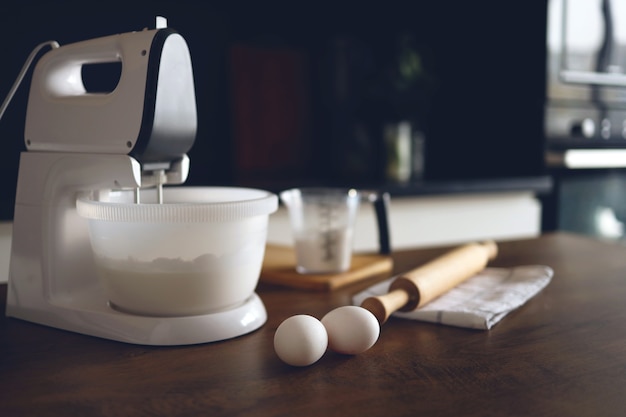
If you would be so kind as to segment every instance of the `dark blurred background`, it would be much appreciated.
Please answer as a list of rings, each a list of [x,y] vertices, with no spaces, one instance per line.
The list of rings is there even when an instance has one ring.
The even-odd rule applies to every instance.
[[[424,139],[424,168],[410,180],[415,183],[453,179],[524,177],[543,173],[543,108],[545,96],[546,1],[430,1],[363,3],[290,2],[285,4],[268,2],[126,1],[91,2],[85,1],[48,2],[7,0],[0,5],[0,34],[3,40],[0,73],[0,100],[4,99],[29,53],[37,44],[50,39],[63,44],[154,26],[155,16],[161,15],[188,40],[194,68],[199,122],[197,140],[190,153],[191,165],[189,184],[264,184],[271,187],[310,183],[349,183],[374,186],[386,183],[385,168],[388,158],[383,135],[384,127],[406,120]],[[0,123],[0,217],[11,219],[19,154],[23,149],[23,132],[31,69]]]

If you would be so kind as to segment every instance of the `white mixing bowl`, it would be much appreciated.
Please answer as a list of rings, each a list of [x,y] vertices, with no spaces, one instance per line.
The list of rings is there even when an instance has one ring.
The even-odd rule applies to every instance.
[[[245,302],[253,293],[259,278],[265,250],[269,215],[278,209],[277,195],[262,190],[234,187],[165,187],[163,191],[163,204],[156,204],[156,190],[141,190],[141,204],[134,204],[133,191],[100,191],[77,199],[77,212],[88,220],[91,244],[102,284],[112,307],[131,313],[156,316],[184,316],[210,313],[235,307]]]

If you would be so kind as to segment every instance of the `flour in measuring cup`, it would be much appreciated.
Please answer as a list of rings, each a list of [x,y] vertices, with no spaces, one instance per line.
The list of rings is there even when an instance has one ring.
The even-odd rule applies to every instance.
[[[352,236],[353,234],[351,230],[336,229],[325,232],[323,234],[316,231],[298,234],[295,238],[295,246],[297,262],[297,270],[301,273],[321,273],[342,272],[348,270],[350,267],[352,251]]]

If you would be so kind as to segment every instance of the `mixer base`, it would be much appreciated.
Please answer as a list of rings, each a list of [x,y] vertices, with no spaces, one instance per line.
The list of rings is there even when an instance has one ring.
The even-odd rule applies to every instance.
[[[241,336],[260,328],[267,320],[266,309],[260,297],[255,293],[242,304],[232,309],[201,315],[174,317],[154,317],[129,314],[111,308],[100,292],[93,288],[84,290],[79,294],[75,293],[70,297],[59,297],[26,305],[18,301],[20,297],[9,297],[10,301],[7,306],[7,316],[79,333],[133,344],[163,346],[186,345],[214,342]]]

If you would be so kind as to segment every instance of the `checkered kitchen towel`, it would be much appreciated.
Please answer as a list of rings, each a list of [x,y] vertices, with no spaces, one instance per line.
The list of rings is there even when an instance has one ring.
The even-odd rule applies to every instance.
[[[511,268],[487,268],[478,274],[468,279],[434,300],[418,309],[410,312],[396,312],[392,316],[403,318],[412,319],[474,329],[490,329],[510,312],[521,306],[545,287],[550,282],[554,272],[550,267],[538,265],[530,265]],[[353,296],[353,303],[358,306],[367,297],[386,294],[394,277],[373,286]]]

